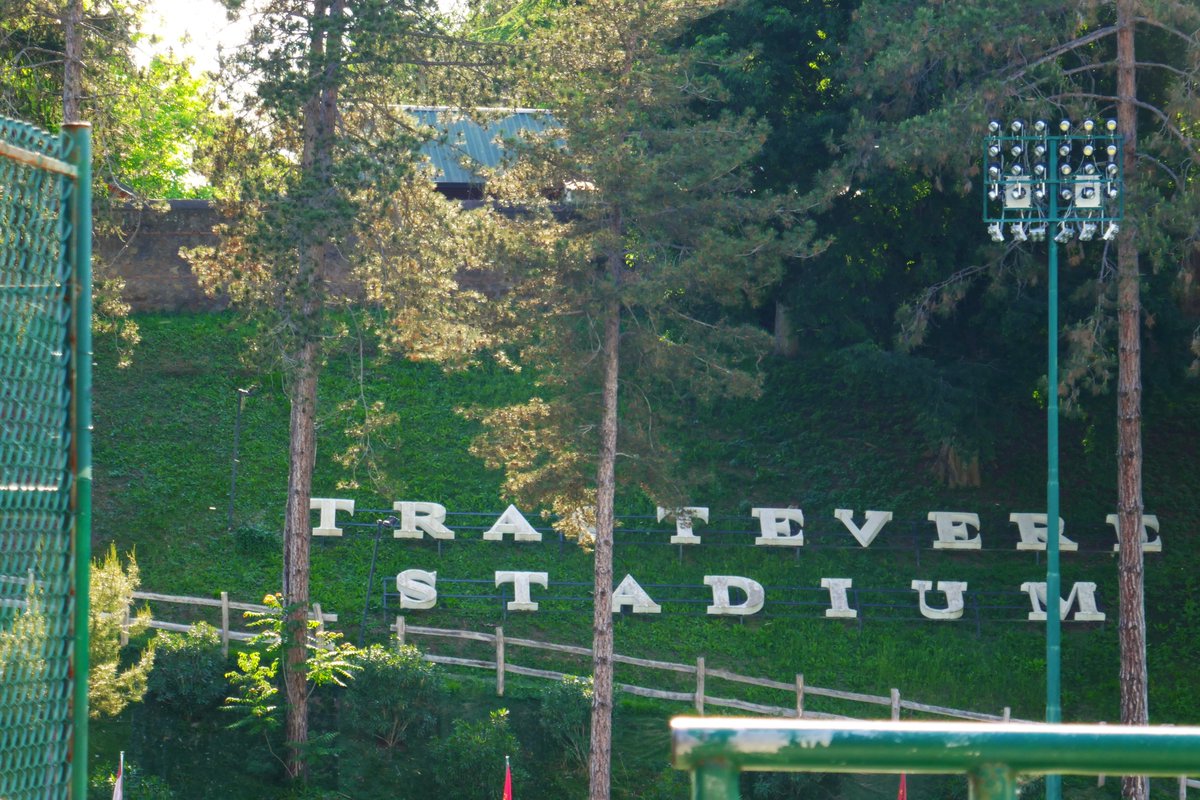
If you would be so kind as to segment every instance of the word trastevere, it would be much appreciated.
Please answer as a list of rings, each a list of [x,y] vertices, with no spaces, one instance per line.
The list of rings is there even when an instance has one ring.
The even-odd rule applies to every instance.
[[[750,616],[763,609],[766,599],[765,587],[749,577],[730,575],[705,575],[703,581],[713,592],[707,614],[717,616]],[[447,508],[435,502],[398,501],[392,506],[397,515],[391,524],[394,538],[453,540],[456,533],[445,524]],[[759,530],[753,541],[754,546],[796,548],[804,546],[804,514],[800,508],[752,508],[751,517],[758,520]],[[933,525],[933,549],[969,551],[982,549],[979,515],[970,512],[932,511],[926,517]],[[936,581],[936,591],[945,596],[945,607],[931,607],[926,596],[935,589],[933,581],[913,580],[911,584],[922,616],[935,620],[956,620],[962,618],[967,582]],[[402,609],[430,609],[437,605],[437,572],[408,568],[395,576]],[[496,587],[512,583],[514,599],[506,604],[509,611],[535,611],[539,608],[531,593],[531,586],[548,587],[549,577],[547,572],[496,570],[494,577]],[[481,537],[488,541],[541,542],[542,536],[515,505],[510,505]],[[869,548],[893,516],[891,511],[866,510],[860,525],[853,509],[835,509],[833,515],[862,548]],[[708,507],[657,508],[657,520],[673,519],[676,527],[669,543],[684,546],[700,545],[703,537],[695,531],[695,521],[709,522]],[[1060,605],[1060,618],[1083,622],[1102,622],[1106,615],[1096,607],[1094,582],[1076,582]],[[628,573],[612,593],[613,613],[660,614],[662,609]],[[1045,551],[1048,537],[1047,514],[1022,512],[1009,515],[1019,534],[1016,550]],[[311,509],[319,512],[319,525],[311,530],[314,536],[342,536],[342,530],[336,526],[338,511],[353,516],[355,503],[353,499],[311,498]],[[859,613],[849,605],[848,590],[854,585],[851,578],[822,578],[819,585],[830,593],[825,617],[851,619]],[[1028,620],[1045,621],[1046,582],[1024,582],[1019,588],[1029,596],[1031,607]],[[1162,547],[1157,516],[1144,514],[1141,535],[1143,552],[1160,552]],[[1058,519],[1059,548],[1063,551],[1077,551],[1078,544],[1064,536],[1065,522]],[[1106,523],[1117,529],[1117,515],[1107,515]],[[736,603],[731,593],[734,589],[742,595]]]

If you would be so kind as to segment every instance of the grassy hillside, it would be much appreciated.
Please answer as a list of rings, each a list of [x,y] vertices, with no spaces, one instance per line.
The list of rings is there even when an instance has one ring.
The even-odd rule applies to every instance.
[[[801,671],[809,684],[885,695],[892,686],[922,702],[1037,718],[1043,707],[1044,643],[1041,626],[1023,621],[1030,605],[1019,584],[1044,579],[1044,565],[1034,553],[1018,552],[1008,514],[1044,507],[1044,414],[1032,400],[1015,403],[994,417],[995,457],[983,463],[981,489],[944,490],[932,477],[933,452],[917,433],[905,398],[845,381],[824,355],[770,364],[767,392],[758,402],[729,405],[697,419],[681,450],[702,479],[692,501],[711,508],[710,524],[696,527],[705,544],[687,548],[669,547],[670,524],[656,524],[644,497],[618,498],[625,518],[616,547],[616,578],[631,574],[664,606],[661,616],[621,616],[616,623],[617,652],[689,663],[704,655],[709,666],[787,681]],[[590,642],[589,554],[549,533],[541,544],[482,542],[480,532],[505,508],[498,479],[466,451],[475,426],[453,412],[457,407],[519,400],[534,391],[529,378],[488,367],[447,376],[431,366],[375,361],[352,339],[329,359],[322,378],[315,496],[354,498],[358,507],[342,539],[314,541],[312,593],[354,641],[358,636],[375,527],[396,500],[437,501],[449,509],[454,542],[381,540],[366,640],[388,638],[378,590],[403,568],[437,570],[442,598],[436,609],[408,613],[409,623],[488,630],[502,624],[507,634],[585,645]],[[278,536],[286,487],[287,403],[280,376],[252,371],[243,364],[244,333],[228,315],[141,317],[143,340],[131,369],[117,370],[111,353],[98,352],[95,393],[95,543],[136,551],[147,591],[252,600],[278,588],[281,565]],[[1151,714],[1155,722],[1195,722],[1192,679],[1200,593],[1194,565],[1200,471],[1191,451],[1200,404],[1196,387],[1162,397],[1147,390],[1145,505],[1161,519],[1164,553],[1147,556],[1147,610],[1150,623]],[[1094,580],[1106,623],[1064,626],[1064,715],[1071,720],[1117,718],[1115,561],[1104,516],[1115,511],[1112,415],[1101,406],[1091,422],[1066,422],[1063,429],[1063,511],[1068,535],[1087,550],[1063,556],[1064,584]],[[967,581],[971,593],[1011,608],[969,612],[961,622],[928,622],[917,613],[913,579]],[[749,619],[704,617],[704,575],[749,576],[767,587],[764,612]],[[385,467],[382,487],[334,460],[351,443],[345,432],[378,400],[398,423],[371,436]],[[539,612],[504,614],[497,600],[447,597],[492,593],[491,577],[498,568],[548,571],[551,583]],[[754,547],[751,507],[801,507],[806,518],[804,549]],[[933,551],[929,511],[968,511],[981,515],[982,552]],[[832,516],[836,508],[892,510],[896,516],[869,550],[859,547]],[[821,577],[852,577],[862,618],[856,622],[825,619]],[[254,386],[242,415],[235,529],[226,526],[237,388]],[[843,711],[830,701],[812,697],[811,709]],[[617,681],[640,682],[631,670],[619,667]],[[764,692],[761,701],[786,705],[789,699]],[[586,673],[578,661],[557,666]],[[541,528],[534,509],[522,509]]]

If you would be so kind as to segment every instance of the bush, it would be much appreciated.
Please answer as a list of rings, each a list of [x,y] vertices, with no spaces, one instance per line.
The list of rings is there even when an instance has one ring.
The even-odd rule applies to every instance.
[[[236,528],[233,534],[235,545],[240,552],[247,554],[273,553],[279,549],[281,541],[281,535],[277,530],[254,524],[246,524]]]
[[[154,775],[147,774],[127,760],[125,764],[122,785],[124,795],[139,800],[175,800],[176,795],[165,780]],[[90,777],[87,794],[88,800],[107,800],[112,797],[116,776],[114,772],[101,772]]]
[[[356,652],[352,660],[359,670],[347,689],[341,708],[340,716],[343,731],[358,736],[372,739],[387,749],[409,746],[412,741],[423,739],[436,731],[438,700],[443,680],[440,670],[433,664],[424,660],[416,647],[409,645],[396,650],[388,650],[378,644]]]
[[[571,769],[586,771],[589,757],[593,681],[591,677],[585,678],[566,676],[560,682],[552,684],[541,692],[542,713],[539,718],[539,724],[544,734],[562,752]]]
[[[513,766],[514,795],[521,795],[521,785],[529,777],[520,764],[518,741],[509,728],[507,709],[492,711],[489,719],[475,722],[455,721],[452,733],[436,745],[437,765],[436,780],[440,797],[453,797],[457,800],[493,800],[502,793],[505,773],[505,758],[511,756],[515,762]]]
[[[183,635],[159,631],[156,636],[156,662],[148,680],[148,692],[157,702],[176,707],[186,714],[212,707],[226,695],[225,660],[221,652],[218,632],[211,626],[201,622]]]

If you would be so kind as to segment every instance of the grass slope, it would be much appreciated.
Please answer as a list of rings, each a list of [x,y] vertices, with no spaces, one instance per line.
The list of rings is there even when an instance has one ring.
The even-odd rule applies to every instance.
[[[972,591],[1017,591],[1023,581],[1044,580],[1044,567],[1033,553],[1018,553],[1008,514],[1044,506],[1044,413],[1030,402],[995,420],[996,458],[985,465],[982,489],[945,491],[931,478],[932,455],[913,430],[911,409],[891,396],[842,383],[823,356],[790,363],[772,363],[765,397],[700,416],[680,448],[701,479],[693,501],[712,508],[713,524],[696,528],[706,544],[684,550],[663,545],[669,529],[648,523],[654,544],[617,543],[616,574],[675,588],[657,590],[662,616],[617,618],[616,643],[619,653],[689,663],[702,654],[710,666],[787,681],[801,671],[809,684],[885,695],[892,686],[922,702],[1039,718],[1043,705],[1044,643],[1040,626],[1022,621],[934,622],[919,619],[912,579],[968,581]],[[136,551],[145,590],[250,600],[278,588],[281,562],[277,539],[286,488],[288,408],[281,378],[242,367],[245,331],[228,315],[140,317],[143,340],[133,367],[118,371],[110,353],[98,352],[95,393],[95,545]],[[561,582],[591,583],[589,554],[548,535],[541,545],[481,542],[478,530],[504,508],[499,479],[466,451],[475,426],[454,413],[455,407],[515,401],[533,392],[529,378],[488,367],[448,376],[431,366],[366,359],[352,339],[328,360],[322,377],[315,495],[355,498],[354,522],[369,523],[386,514],[394,500],[432,500],[446,505],[459,536],[453,543],[381,541],[377,574],[389,577],[410,566],[437,571],[440,579],[474,579],[479,586],[438,584],[444,596],[435,610],[407,613],[411,623],[483,630],[502,624],[507,634],[585,645],[590,641],[589,587],[554,587]],[[1195,387],[1158,398],[1151,386],[1146,396],[1146,507],[1162,520],[1164,553],[1146,557],[1152,716],[1155,722],[1194,722],[1192,675],[1200,616],[1200,580],[1194,572],[1200,469],[1191,452],[1200,397]],[[1095,581],[1106,624],[1065,626],[1063,657],[1065,718],[1117,719],[1115,557],[1098,551],[1063,555],[1064,583]],[[1067,421],[1063,427],[1063,512],[1069,536],[1098,548],[1114,539],[1102,519],[1115,508],[1112,413],[1102,406],[1090,424]],[[354,641],[363,605],[373,527],[313,544],[312,593]],[[333,459],[350,444],[344,432],[376,400],[397,416],[398,425],[373,434],[372,444],[386,465],[386,487],[338,488],[355,476]],[[555,589],[538,613],[504,615],[496,601],[455,600],[446,594],[484,592],[497,569],[545,570]],[[765,614],[749,619],[703,617],[703,575],[748,575],[768,587]],[[811,544],[801,550],[749,547],[752,506],[802,507]],[[874,610],[858,623],[822,619],[821,577],[851,577],[863,603],[897,601],[879,590],[906,592],[907,611]],[[979,512],[985,549],[980,554],[932,551],[927,511]],[[832,516],[834,508],[893,510],[895,518],[870,551],[857,547]],[[258,386],[242,417],[235,529],[226,526],[237,387]],[[376,595],[366,638],[382,641],[387,635]],[[666,687],[663,681],[621,666],[617,680]],[[520,661],[587,673],[586,663],[533,659]],[[740,547],[717,546],[733,540],[716,532],[727,525],[746,533]],[[627,510],[648,516],[654,511],[642,498],[621,498]],[[810,608],[772,608],[773,597],[821,603]],[[862,713],[814,697],[810,709]],[[1008,619],[1023,620],[1029,602],[1017,597]],[[787,706],[787,696],[762,690],[758,700]],[[899,547],[913,535],[921,548]],[[478,518],[454,512],[491,512]],[[715,680],[709,692],[727,693]]]

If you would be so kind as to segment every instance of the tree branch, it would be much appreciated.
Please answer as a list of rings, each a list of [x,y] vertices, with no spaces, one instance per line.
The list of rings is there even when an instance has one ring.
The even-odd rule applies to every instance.
[[[1116,32],[1116,26],[1108,26],[1081,37],[1072,40],[1052,49],[1040,57],[1016,70],[1003,78],[1004,81],[1009,82],[1020,79],[1031,69],[1053,60],[1064,54],[1103,38]]]

